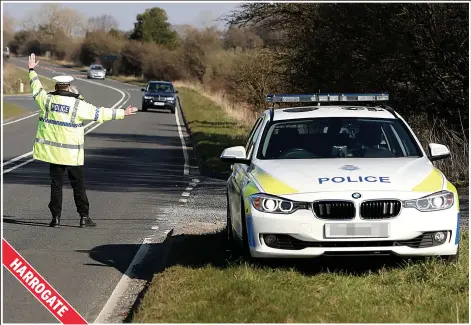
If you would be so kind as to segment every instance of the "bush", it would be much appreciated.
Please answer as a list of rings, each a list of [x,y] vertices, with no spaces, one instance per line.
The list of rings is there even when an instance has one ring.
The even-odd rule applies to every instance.
[[[160,46],[156,46],[153,52],[146,53],[144,69],[144,77],[147,79],[154,79],[170,81],[180,79],[185,79],[189,77],[189,73],[185,68],[182,57],[182,51],[178,50],[172,51]]]
[[[89,65],[95,63],[103,61],[103,57],[106,55],[116,55],[122,52],[125,45],[125,41],[120,38],[113,37],[110,33],[107,33],[103,31],[96,31],[87,33],[83,43],[80,50],[79,58],[81,63],[85,65]]]

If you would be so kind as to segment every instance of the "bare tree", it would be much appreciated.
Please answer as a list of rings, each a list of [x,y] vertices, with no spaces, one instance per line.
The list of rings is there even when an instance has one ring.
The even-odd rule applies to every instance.
[[[88,20],[87,31],[91,32],[94,31],[103,31],[108,32],[112,30],[117,30],[119,26],[119,24],[117,20],[112,16],[107,14],[105,14],[100,16],[90,17]]]
[[[54,3],[44,4],[39,10],[31,11],[28,14],[26,18],[23,22],[24,29],[30,31],[36,39],[40,39],[44,32],[49,35],[53,35],[59,31],[68,37],[77,36],[81,35],[84,30],[84,25],[85,15],[77,10],[63,7],[60,4]],[[41,29],[41,33],[37,32]]]
[[[3,36],[4,44],[8,44],[9,41],[13,39],[14,34],[15,20],[9,15],[5,13],[3,16],[3,28],[2,33],[3,31]]]

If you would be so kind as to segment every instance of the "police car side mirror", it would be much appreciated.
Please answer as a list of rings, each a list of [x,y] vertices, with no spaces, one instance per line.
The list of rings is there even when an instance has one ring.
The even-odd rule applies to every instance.
[[[175,93],[178,93],[178,90],[175,90]]]
[[[431,143],[429,145],[429,160],[431,161],[435,161],[443,159],[450,157],[450,152],[447,146],[441,144]]]
[[[234,147],[226,148],[222,153],[220,157],[221,161],[233,163],[235,163],[250,164],[250,160],[247,160],[245,147],[241,146],[236,146]]]
[[[140,90],[144,92],[146,90],[144,88],[140,88],[142,89]]]

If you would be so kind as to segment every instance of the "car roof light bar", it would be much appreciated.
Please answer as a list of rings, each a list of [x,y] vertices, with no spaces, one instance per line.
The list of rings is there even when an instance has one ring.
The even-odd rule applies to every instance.
[[[383,102],[389,100],[389,93],[337,93],[331,94],[325,93],[323,94],[268,94],[266,97],[266,102],[271,103],[311,103],[334,102],[376,102],[380,101]]]

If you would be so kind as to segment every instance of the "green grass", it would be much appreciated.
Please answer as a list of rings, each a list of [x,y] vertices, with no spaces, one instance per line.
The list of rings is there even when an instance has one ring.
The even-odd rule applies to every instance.
[[[178,87],[181,103],[188,125],[193,137],[193,146],[196,151],[197,159],[202,173],[210,173],[215,174],[226,173],[230,171],[229,164],[221,162],[219,158],[223,150],[228,147],[240,145],[245,145],[246,138],[251,130],[246,127],[242,127],[227,116],[221,107],[217,106],[214,102],[195,91],[184,87]]]
[[[175,243],[170,254],[167,267],[162,273],[155,275],[140,305],[131,317],[131,321],[137,323],[244,323],[248,322],[265,323],[301,322],[306,323],[394,323],[444,323],[455,322],[468,323],[469,314],[468,273],[468,231],[462,233],[459,264],[449,265],[435,259],[413,262],[397,259],[338,258],[332,259],[323,258],[288,262],[283,261],[258,263],[231,259],[225,251],[224,234],[220,233],[187,236]]]
[[[5,120],[11,118],[12,118],[23,115],[27,113],[27,111],[11,103],[3,101],[2,104],[2,109],[3,119]]]

